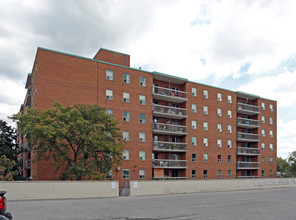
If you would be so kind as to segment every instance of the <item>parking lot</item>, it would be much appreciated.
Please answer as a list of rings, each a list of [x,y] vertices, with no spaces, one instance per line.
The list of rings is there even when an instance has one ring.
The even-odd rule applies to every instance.
[[[99,219],[230,219],[278,219],[295,219],[296,213],[296,188],[284,188],[280,189],[251,190],[239,191],[217,192],[186,194],[155,196],[129,197],[92,199],[43,200],[23,201],[9,201],[8,209],[13,215],[14,219],[30,220],[63,219],[90,219],[94,220]]]

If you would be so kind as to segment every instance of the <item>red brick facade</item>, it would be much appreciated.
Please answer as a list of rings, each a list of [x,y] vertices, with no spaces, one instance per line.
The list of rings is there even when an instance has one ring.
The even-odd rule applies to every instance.
[[[36,107],[42,109],[49,109],[55,100],[70,105],[79,104],[97,104],[111,111],[123,132],[129,132],[126,148],[125,157],[120,167],[114,168],[112,173],[113,179],[120,180],[121,184],[127,179],[144,179],[148,180],[157,179],[200,179],[268,177],[276,177],[276,122],[276,102],[249,94],[222,89],[200,84],[181,78],[155,72],[151,72],[130,68],[130,55],[102,49],[91,59],[49,50],[38,48],[32,73],[28,78],[27,88],[32,93],[26,96],[25,107]],[[42,161],[25,168],[23,176],[38,180],[50,180],[58,178],[59,170],[51,166],[49,161]],[[26,155],[26,160],[32,160],[35,155]],[[265,110],[261,107],[265,103]]]

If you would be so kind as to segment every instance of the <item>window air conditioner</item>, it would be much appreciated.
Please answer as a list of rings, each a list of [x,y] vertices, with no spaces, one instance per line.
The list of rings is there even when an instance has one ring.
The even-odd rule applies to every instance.
[[[112,100],[112,96],[106,96],[107,101],[108,100]]]
[[[143,157],[138,158],[141,160],[144,160]]]
[[[144,85],[143,82],[140,82],[140,86],[143,86]]]
[[[144,100],[140,100],[140,104],[144,105],[145,103],[145,101]]]
[[[123,160],[127,160],[127,157],[125,156],[123,156]]]
[[[108,80],[111,80],[111,76],[106,76],[107,81]]]
[[[140,142],[144,142],[145,139],[144,138],[140,138]]]
[[[125,82],[123,83],[127,83],[127,79],[122,80]]]
[[[204,143],[204,146],[207,146],[207,143]]]
[[[140,119],[140,123],[144,123],[144,120]]]

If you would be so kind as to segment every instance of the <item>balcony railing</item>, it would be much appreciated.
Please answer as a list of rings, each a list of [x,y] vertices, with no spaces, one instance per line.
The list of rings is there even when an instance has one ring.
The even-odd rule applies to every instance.
[[[260,127],[259,122],[258,120],[255,120],[243,118],[238,117],[237,120],[237,127],[252,128],[256,128]]]
[[[156,116],[165,118],[169,118],[182,119],[187,117],[187,109],[181,108],[179,108],[167,106],[153,104],[153,115]]]
[[[170,101],[178,103],[182,103],[186,101],[187,101],[187,92],[177,90],[173,89],[166,88],[157,86],[153,86],[153,91],[152,93],[155,99],[163,100],[166,101]]]
[[[156,142],[153,142],[153,151],[160,151],[177,152],[186,152],[187,150],[187,143],[173,142],[167,142],[160,141]]]
[[[154,180],[182,180],[187,179],[187,177],[153,177]]]
[[[158,134],[176,135],[179,136],[183,135],[187,135],[187,126],[176,125],[164,123],[153,123],[153,133]]]
[[[259,165],[261,163],[257,162],[246,162],[240,161],[238,162],[237,163],[237,169],[258,169],[260,168]]]
[[[166,168],[183,169],[187,168],[187,160],[172,160],[158,159],[154,159],[152,163],[153,163],[153,168]]]
[[[260,155],[260,149],[258,148],[254,148],[242,147],[238,147],[237,150],[237,155]]]
[[[255,115],[260,113],[260,108],[258,106],[242,103],[237,103],[237,112],[240,113],[251,115]]]
[[[237,139],[238,141],[251,142],[258,142],[260,139],[260,135],[258,134],[245,133],[241,132],[237,132]]]

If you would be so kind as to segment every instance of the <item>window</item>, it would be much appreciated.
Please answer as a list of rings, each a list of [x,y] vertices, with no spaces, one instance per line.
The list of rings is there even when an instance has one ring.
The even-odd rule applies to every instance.
[[[129,169],[123,169],[123,179],[129,179]]]
[[[192,104],[192,112],[195,113],[197,112],[197,105],[196,104]]]
[[[192,162],[196,162],[197,160],[196,153],[193,153],[192,156]]]
[[[261,159],[262,164],[265,164],[265,157],[263,155]]]
[[[273,132],[274,131],[270,130],[270,138],[273,138]]]
[[[106,70],[106,80],[113,80],[113,71],[111,70]]]
[[[139,135],[139,141],[141,142],[145,142],[146,141],[145,137],[145,135],[146,137],[145,132],[140,132]]]
[[[109,100],[113,100],[113,90],[106,89],[106,99]]]
[[[270,164],[273,164],[273,157],[270,157]]]
[[[123,160],[129,160],[129,150],[123,150]]]
[[[203,106],[203,113],[204,115],[208,115],[208,106]]]
[[[192,96],[197,96],[197,89],[193,87],[192,90]]]
[[[273,104],[270,104],[270,111],[273,111]]]
[[[262,136],[265,137],[265,130],[263,128],[261,131]]]
[[[208,99],[208,91],[207,90],[203,90],[203,97],[206,99]]]
[[[203,162],[207,163],[208,161],[208,154],[203,154]]]
[[[227,141],[228,148],[232,148],[232,141],[230,140]]]
[[[218,154],[220,155],[217,155],[217,162],[220,163],[222,162],[222,155]]]
[[[203,122],[203,128],[204,130],[208,130],[208,122]]]
[[[265,150],[265,143],[262,143],[261,146],[262,150]]]
[[[270,144],[270,151],[273,151],[273,144]]]
[[[145,170],[143,169],[139,169],[139,179],[145,179],[146,178],[145,174]]]
[[[270,170],[270,177],[273,177],[273,170]]]
[[[222,140],[221,139],[217,139],[217,147],[221,148],[222,146]]]
[[[140,123],[144,123],[142,124],[146,123],[146,117],[144,113],[140,113],[139,115],[139,119]]]
[[[265,116],[261,116],[261,122],[264,123],[265,123]]]
[[[217,111],[217,115],[218,117],[222,117],[222,109],[218,108]]]
[[[263,102],[262,101],[261,106],[262,110],[265,110],[265,103]]]
[[[230,110],[227,111],[228,118],[232,118],[232,111]]]
[[[192,145],[195,146],[197,145],[197,138],[196,137],[192,137]]]
[[[265,170],[262,170],[262,177],[265,177]]]
[[[203,170],[203,174],[204,178],[208,178],[208,170]]]
[[[228,175],[227,176],[228,178],[232,178],[232,170],[228,170]]]
[[[123,73],[123,83],[128,83],[129,85],[130,81],[130,74],[126,73]]]
[[[232,126],[231,125],[227,125],[228,129],[227,128],[228,133],[232,133]]]
[[[143,95],[139,95],[139,104],[144,105],[146,104],[146,97]]]
[[[146,85],[146,77],[144,77],[140,76],[140,81],[139,82],[140,86],[141,86],[145,87]]]
[[[232,155],[228,155],[228,163],[232,163]]]
[[[218,178],[222,178],[222,171],[221,170],[217,170],[217,176]]]
[[[106,114],[111,115],[113,115],[113,110],[109,109],[106,109]]]
[[[196,178],[196,170],[192,170],[192,178]]]
[[[141,161],[145,161],[145,151],[139,151],[139,160]]]
[[[108,179],[112,179],[113,177],[113,172],[111,168],[106,177]]]
[[[193,120],[192,123],[192,129],[197,129],[197,121]]]
[[[230,95],[228,95],[228,103],[232,103],[232,96]]]
[[[271,125],[273,124],[273,118],[272,117],[268,118],[271,120],[269,120]]]
[[[218,101],[222,101],[222,94],[221,93],[217,93],[217,99]]]
[[[123,121],[129,122],[130,120],[130,113],[129,112],[125,112],[124,110],[123,115]]]
[[[218,132],[222,132],[222,124],[217,124],[217,130]]]
[[[127,141],[131,140],[130,139],[129,131],[123,131],[123,140]]]
[[[123,102],[129,103],[130,101],[130,94],[126,92],[123,92]]]
[[[208,145],[208,138],[203,138],[203,145],[207,147]]]

